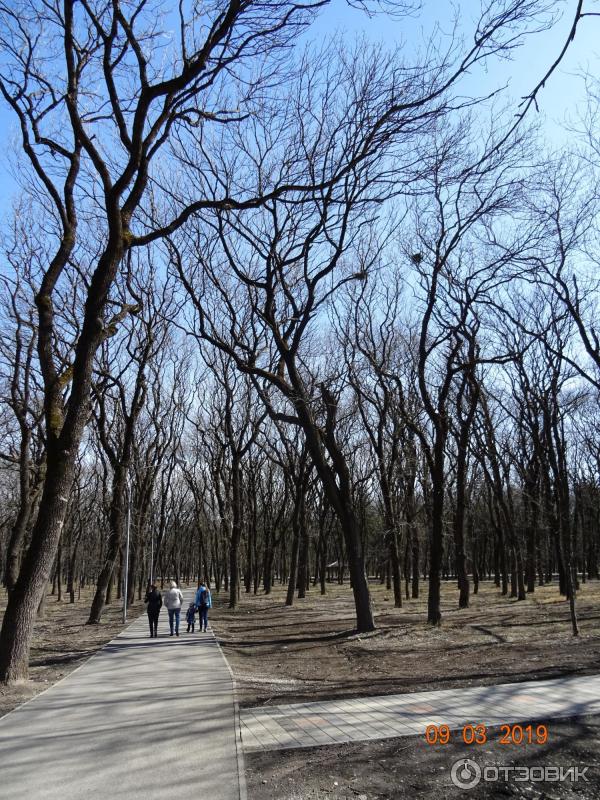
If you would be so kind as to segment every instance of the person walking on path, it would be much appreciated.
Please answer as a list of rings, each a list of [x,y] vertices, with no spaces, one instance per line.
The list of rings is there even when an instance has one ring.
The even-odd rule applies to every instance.
[[[182,594],[175,581],[170,581],[170,589],[165,593],[164,602],[168,611],[170,631],[170,635],[173,636],[174,632],[177,637],[179,636],[179,631],[180,613],[183,600]]]
[[[207,632],[208,614],[208,609],[212,607],[211,593],[205,582],[202,582],[197,590],[195,598],[195,604],[199,610],[199,632]]]
[[[194,632],[195,628],[195,623],[196,607],[194,603],[190,603],[186,612],[187,632],[189,633],[191,627],[191,632]]]
[[[157,638],[157,628],[160,611],[163,603],[161,594],[154,583],[150,583],[145,598],[145,602],[147,605],[147,611],[150,629],[150,638]]]

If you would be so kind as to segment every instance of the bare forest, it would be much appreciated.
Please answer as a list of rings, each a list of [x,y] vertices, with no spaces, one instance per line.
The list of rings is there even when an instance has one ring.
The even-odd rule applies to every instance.
[[[8,596],[0,637],[0,682],[26,679],[34,624],[51,597],[89,605],[88,625],[101,623],[112,603],[142,599],[149,578],[192,585],[206,577],[215,596],[233,610],[283,585],[288,607],[316,594],[351,595],[358,633],[376,629],[372,588],[385,584],[399,616],[409,600],[423,598],[422,621],[443,629],[441,594],[451,588],[457,609],[468,609],[476,594],[519,602],[549,586],[568,608],[571,633],[578,637],[578,594],[583,584],[600,578],[600,333],[597,326],[600,216],[599,82],[593,73],[571,79],[585,85],[586,100],[563,148],[547,143],[536,110],[552,102],[553,78],[584,27],[598,24],[595,3],[501,0],[458,4],[456,26],[385,48],[318,27],[326,2],[163,2],[159,0],[0,0],[0,91],[13,136],[4,146],[17,182],[0,230],[0,573]],[[478,81],[557,24],[568,18],[568,32],[523,96],[514,102],[500,84],[478,91]],[[344,12],[416,24],[418,2],[339,2]]]

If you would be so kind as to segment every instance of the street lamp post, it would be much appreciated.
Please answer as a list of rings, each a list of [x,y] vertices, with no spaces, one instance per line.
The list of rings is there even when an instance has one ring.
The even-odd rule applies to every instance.
[[[123,612],[123,623],[126,623],[127,619],[128,586],[129,553],[130,539],[130,527],[131,505],[131,491],[129,475],[128,474],[126,479],[127,495],[127,507],[126,530],[126,544],[125,555],[124,578]]]

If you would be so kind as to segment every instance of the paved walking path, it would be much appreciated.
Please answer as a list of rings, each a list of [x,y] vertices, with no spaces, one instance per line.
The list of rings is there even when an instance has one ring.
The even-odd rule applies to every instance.
[[[55,686],[0,719],[0,796],[17,800],[95,800],[105,797],[115,800],[150,800],[161,797],[204,797],[213,800],[244,800],[245,795],[239,740],[231,674],[212,633],[186,635],[184,619],[180,637],[169,638],[166,609],[161,610],[158,639],[150,639],[146,614],[139,618],[105,648]],[[182,618],[193,593],[186,590]]]
[[[429,724],[447,724],[451,730],[460,729],[466,724],[482,723],[488,726],[564,717],[573,717],[600,713],[600,675],[580,677],[570,677],[547,680],[426,692],[245,709],[241,713],[243,748],[248,751],[297,748],[423,734]]]
[[[179,638],[169,637],[166,611],[162,610],[159,625],[159,639],[150,639],[145,614],[75,672],[42,694],[0,719],[0,797],[52,800],[91,800],[105,796],[117,800],[147,800],[167,794],[208,797],[212,800],[246,800],[237,713],[230,670],[212,634],[185,634],[185,622]],[[600,713],[600,675],[488,686],[247,709],[241,713],[241,732],[245,751],[306,747],[423,734],[429,724],[445,724],[457,730],[467,723],[493,725]],[[186,607],[192,591],[185,591]]]

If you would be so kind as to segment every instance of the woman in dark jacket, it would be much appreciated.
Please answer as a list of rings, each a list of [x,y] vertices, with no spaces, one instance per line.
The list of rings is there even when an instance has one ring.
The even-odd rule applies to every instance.
[[[146,593],[145,602],[147,605],[147,611],[150,629],[150,638],[157,638],[157,628],[159,615],[162,604],[162,596],[154,584],[151,583]]]

